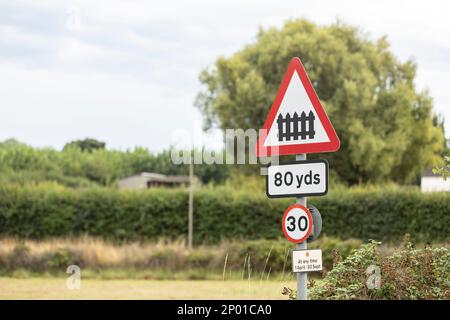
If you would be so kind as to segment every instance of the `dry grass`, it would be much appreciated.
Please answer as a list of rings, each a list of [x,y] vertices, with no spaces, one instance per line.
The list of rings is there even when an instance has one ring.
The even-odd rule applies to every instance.
[[[0,260],[5,261],[12,258],[20,251],[25,251],[22,254],[26,255],[26,259],[30,264],[50,258],[59,252],[70,252],[70,259],[74,259],[86,268],[123,268],[146,267],[165,267],[171,269],[175,269],[185,266],[187,261],[190,256],[195,255],[200,256],[213,250],[205,246],[200,246],[196,248],[192,252],[187,251],[183,241],[167,241],[161,240],[154,242],[141,243],[137,242],[120,244],[115,244],[101,239],[84,236],[76,238],[62,238],[43,240],[39,241],[22,239],[8,238],[0,239]],[[225,248],[220,246],[215,248],[215,256],[217,256],[217,264],[222,265],[222,260],[221,256],[225,256]],[[18,267],[28,267],[26,264]]]
[[[281,294],[283,287],[295,287],[295,281],[267,281],[261,282],[256,279],[249,282],[245,280],[225,281],[167,281],[125,280],[82,280],[80,290],[68,290],[65,285],[65,278],[32,278],[26,279],[0,278],[0,299],[236,299],[240,300],[251,299],[288,299]]]
[[[0,238],[0,274],[11,276],[24,271],[35,273],[65,273],[67,266],[71,264],[79,265],[84,271],[92,270],[91,277],[112,278],[186,279],[242,279],[259,277],[261,281],[267,278],[274,279],[278,277],[282,279],[290,273],[290,259],[289,254],[291,246],[286,240],[262,240],[223,242],[219,244],[197,246],[192,250],[187,250],[183,240],[173,241],[160,240],[152,242],[114,243],[91,237],[84,236],[75,238],[61,238],[42,240],[31,240],[11,238]],[[330,269],[332,264],[331,257],[333,250],[338,249],[343,256],[348,255],[351,249],[359,247],[361,241],[355,240],[348,240],[344,241],[334,238],[322,237],[312,245],[322,248],[325,266]],[[392,246],[383,246],[381,251],[387,253],[392,252]],[[120,274],[114,274],[115,270],[121,270]]]
[[[281,271],[281,265],[286,264],[289,259],[287,255],[289,243],[283,240],[263,240],[222,242],[218,244],[197,246],[190,250],[186,248],[184,241],[169,241],[161,240],[153,242],[114,243],[91,237],[85,236],[76,238],[59,238],[35,241],[37,240],[9,238],[0,238],[0,275],[13,275],[17,272],[26,271],[33,273],[58,272],[65,272],[68,265],[75,264],[86,270],[102,271],[113,270],[159,271],[168,272],[187,273],[186,279],[215,279],[214,276],[205,276],[205,273],[216,275],[229,279],[232,274],[238,274],[235,278],[247,277],[246,272],[256,275],[262,273],[266,277]],[[152,278],[153,279],[168,279],[168,276]],[[177,276],[171,279],[179,279]]]
[[[32,240],[26,240],[11,238],[6,238],[0,239],[0,256],[6,256],[12,254],[18,245],[24,245],[28,250],[28,254],[32,257],[42,257],[66,249],[78,253],[80,258],[84,262],[86,267],[110,267],[133,266],[148,259],[149,254],[163,250],[170,250],[180,252],[185,252],[184,242],[178,241],[174,241],[170,242],[160,241],[152,243],[134,243],[117,245],[97,238],[84,236],[76,238],[61,238],[38,241]]]

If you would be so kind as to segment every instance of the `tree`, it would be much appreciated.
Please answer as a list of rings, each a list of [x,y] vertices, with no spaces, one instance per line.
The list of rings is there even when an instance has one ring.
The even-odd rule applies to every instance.
[[[246,46],[240,51],[229,57],[219,57],[213,66],[204,70],[200,75],[200,81],[207,88],[197,95],[196,105],[204,116],[205,130],[215,126],[224,130],[228,128],[257,129],[261,128],[278,89],[290,59],[295,56],[300,57],[324,106],[341,140],[340,152],[320,156],[329,159],[333,168],[342,179],[350,183],[392,180],[404,183],[413,181],[426,167],[441,163],[439,155],[443,147],[444,136],[432,108],[432,100],[426,91],[422,92],[417,91],[414,84],[416,65],[413,61],[400,62],[389,50],[389,45],[385,37],[373,41],[356,28],[339,22],[326,26],[318,26],[304,19],[287,21],[282,29],[272,28],[259,31],[255,42]]]
[[[438,174],[442,176],[444,180],[447,180],[448,177],[450,177],[450,157],[447,156],[443,159],[445,159],[445,165],[441,167],[436,167],[432,169],[433,173]]]
[[[91,152],[91,151],[99,149],[105,149],[106,143],[104,142],[99,141],[95,139],[89,138],[85,138],[87,139],[80,140],[76,140],[68,143],[64,146],[63,150],[67,150],[69,148],[76,147],[83,151]]]

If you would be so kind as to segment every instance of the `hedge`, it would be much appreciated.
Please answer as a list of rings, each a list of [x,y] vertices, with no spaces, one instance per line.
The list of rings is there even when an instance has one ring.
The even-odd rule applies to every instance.
[[[81,190],[69,189],[52,185],[22,187],[7,185],[0,187],[0,235],[38,239],[59,236],[75,236],[85,234],[116,240],[142,240],[162,238],[175,239],[186,234],[187,225],[188,193],[183,190],[169,190],[157,189],[135,192],[103,188]],[[402,238],[405,233],[410,233],[415,241],[449,241],[450,225],[450,195],[445,193],[423,194],[417,191],[399,189],[379,191],[342,191],[333,193],[323,197],[309,198],[309,203],[316,206],[323,216],[323,234],[345,238],[374,239],[384,241],[396,241]],[[293,199],[270,200],[261,192],[239,192],[224,188],[197,190],[194,201],[194,239],[195,243],[220,241],[224,239],[274,239],[282,237],[280,218],[288,205],[293,203]]]

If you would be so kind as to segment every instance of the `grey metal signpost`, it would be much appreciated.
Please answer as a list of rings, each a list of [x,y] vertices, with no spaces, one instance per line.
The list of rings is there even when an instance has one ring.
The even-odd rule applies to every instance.
[[[283,215],[282,222],[283,233],[288,240],[296,244],[296,248],[293,252],[293,270],[297,275],[297,300],[307,300],[307,273],[322,270],[322,250],[307,250],[307,239],[314,240],[319,236],[322,225],[322,220],[316,207],[311,210],[307,208],[307,196],[314,196],[325,195],[328,190],[328,162],[324,160],[306,161],[306,153],[314,153],[333,152],[338,150],[340,146],[340,141],[327,115],[299,58],[295,56],[291,61],[286,72],[279,90],[263,126],[263,133],[259,137],[256,150],[259,157],[290,155],[296,155],[296,162],[289,162],[268,167],[266,182],[266,193],[269,198],[290,197],[296,197],[296,204],[289,206]]]
[[[297,300],[307,300],[307,272],[299,272],[301,273],[297,273]],[[297,198],[296,199],[296,203],[304,206],[307,207],[307,198],[305,197],[299,197]],[[307,242],[305,239],[305,241],[296,245],[296,249],[299,250],[306,250],[307,248]],[[306,160],[306,154],[300,154],[296,156],[296,160]]]

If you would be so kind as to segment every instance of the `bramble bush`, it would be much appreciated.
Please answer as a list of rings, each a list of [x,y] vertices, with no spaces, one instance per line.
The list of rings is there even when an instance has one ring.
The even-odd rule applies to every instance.
[[[425,247],[417,250],[411,242],[406,241],[403,247],[392,255],[386,257],[379,254],[377,248],[380,242],[372,241],[354,252],[344,260],[337,255],[335,265],[322,281],[316,284],[312,282],[309,294],[309,299],[336,299],[340,300],[355,299],[385,299],[394,300],[417,299],[450,299],[450,250],[444,247],[438,248]],[[379,267],[381,279],[379,287],[369,288],[366,283],[371,273],[367,271],[369,266],[375,266]],[[295,298],[296,292],[292,290],[288,290],[291,299]]]
[[[187,233],[188,192],[182,189],[155,189],[140,191],[121,191],[111,188],[70,189],[54,184],[30,185],[7,185],[0,185],[0,235],[36,239],[51,237],[87,235],[114,240],[148,240],[161,238],[176,239]],[[450,210],[450,195],[446,193],[423,194],[418,191],[400,188],[391,190],[356,190],[348,189],[331,193],[325,197],[310,198],[309,202],[320,210],[324,222],[322,234],[344,239],[355,238],[363,240],[398,241],[406,233],[412,233],[416,242],[441,242],[449,240]],[[275,239],[282,237],[280,220],[285,209],[293,203],[293,199],[269,200],[264,193],[216,187],[197,190],[194,197],[194,240],[197,244],[210,242],[215,243],[228,239]]]

